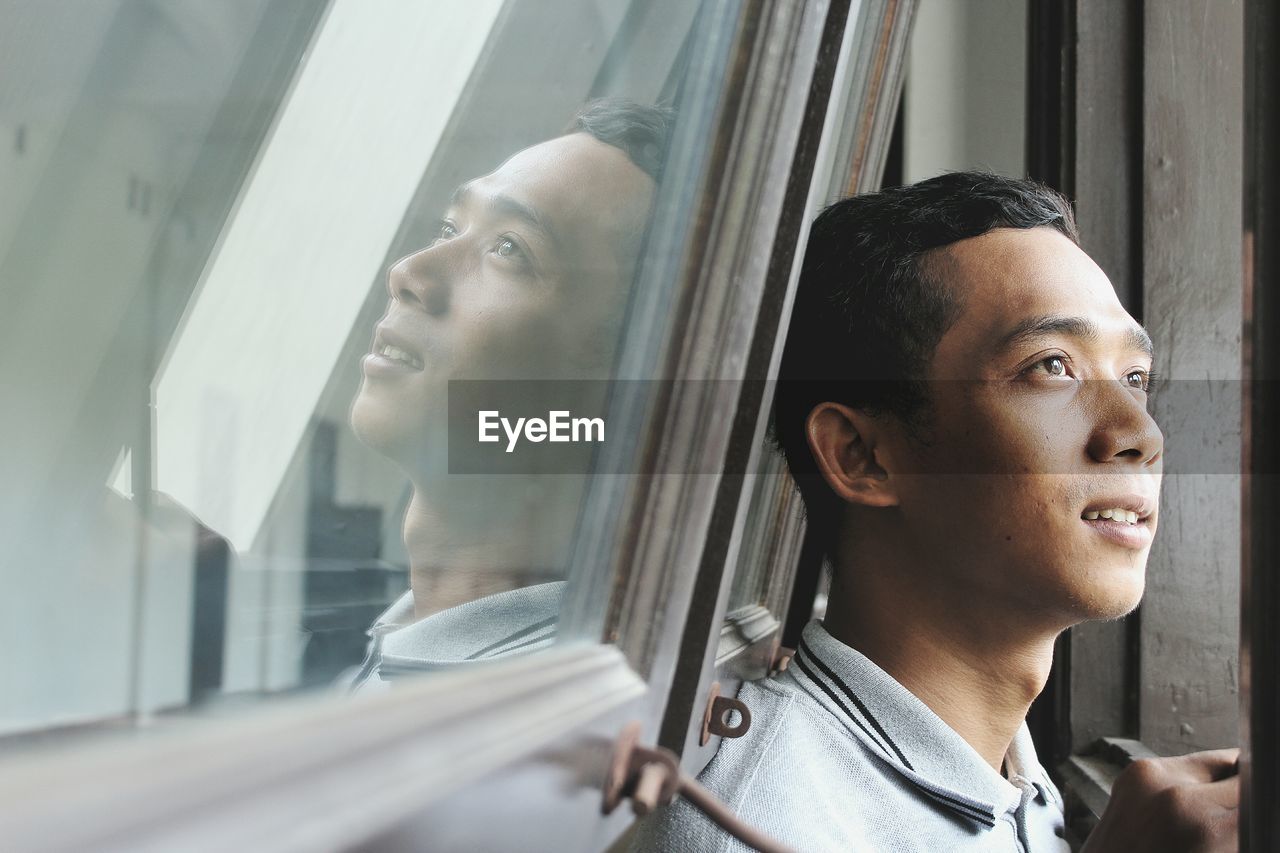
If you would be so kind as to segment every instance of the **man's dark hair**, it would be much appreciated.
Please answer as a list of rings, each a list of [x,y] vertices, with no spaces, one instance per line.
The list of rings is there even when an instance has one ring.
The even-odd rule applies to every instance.
[[[621,96],[593,99],[584,105],[565,128],[564,133],[584,132],[625,152],[634,163],[656,181],[660,180],[675,112],[667,106],[642,104]]]
[[[810,527],[828,553],[832,553],[841,503],[820,475],[806,440],[806,420],[815,405],[833,401],[877,416],[892,415],[919,441],[926,441],[932,410],[924,376],[940,340],[961,314],[964,294],[948,288],[929,259],[932,251],[998,228],[1052,227],[1078,244],[1079,238],[1071,206],[1062,195],[1038,183],[977,172],[953,172],[910,185],[844,199],[825,209],[815,221],[810,233],[780,370],[774,410],[774,436],[802,493]]]

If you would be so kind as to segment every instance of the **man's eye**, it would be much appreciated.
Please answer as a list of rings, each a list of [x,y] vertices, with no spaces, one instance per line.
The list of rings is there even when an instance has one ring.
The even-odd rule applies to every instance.
[[[1066,376],[1066,359],[1061,356],[1049,356],[1030,366],[1030,371],[1045,365],[1047,374],[1053,376]]]
[[[494,245],[493,251],[498,257],[513,259],[522,259],[526,257],[524,249],[513,239],[506,236],[498,237],[498,239]]]
[[[1127,374],[1126,379],[1131,380],[1137,376],[1137,383],[1130,382],[1131,387],[1138,388],[1149,394],[1152,390],[1156,380],[1156,374],[1143,370],[1137,370]]]
[[[441,220],[440,222],[433,242],[455,238],[460,233],[455,222],[448,220]]]

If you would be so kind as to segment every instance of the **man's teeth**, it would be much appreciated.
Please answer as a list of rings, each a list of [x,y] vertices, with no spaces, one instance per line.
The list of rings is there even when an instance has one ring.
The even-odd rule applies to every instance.
[[[1126,522],[1129,524],[1136,524],[1138,520],[1138,513],[1118,508],[1112,509],[1105,509],[1097,511],[1088,511],[1083,514],[1083,518],[1090,520],[1095,520],[1100,518]]]
[[[419,359],[410,353],[400,348],[389,345],[383,345],[378,350],[378,354],[391,360],[403,363],[417,369],[423,369],[424,363]]]

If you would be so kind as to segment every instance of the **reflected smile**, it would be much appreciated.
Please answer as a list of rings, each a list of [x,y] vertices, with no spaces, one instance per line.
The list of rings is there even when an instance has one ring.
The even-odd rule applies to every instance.
[[[388,344],[383,344],[375,348],[374,355],[387,359],[395,363],[401,364],[416,370],[422,370],[425,366],[423,361],[404,349]]]
[[[376,328],[370,353],[364,357],[362,364],[366,376],[380,375],[389,376],[422,372],[425,368],[427,355],[416,347],[412,336],[399,329],[393,324],[384,322]]]

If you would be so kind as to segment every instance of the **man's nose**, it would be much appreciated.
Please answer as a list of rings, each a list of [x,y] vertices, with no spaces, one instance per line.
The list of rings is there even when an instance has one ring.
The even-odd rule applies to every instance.
[[[387,281],[390,298],[412,307],[418,308],[433,316],[443,316],[448,313],[451,301],[451,277],[448,267],[448,261],[440,246],[429,246],[407,256],[395,263],[389,271]]]
[[[1162,459],[1164,435],[1148,410],[1146,396],[1120,381],[1089,380],[1094,387],[1094,396],[1097,409],[1097,423],[1088,445],[1089,455],[1097,462],[1127,461],[1158,470]]]

